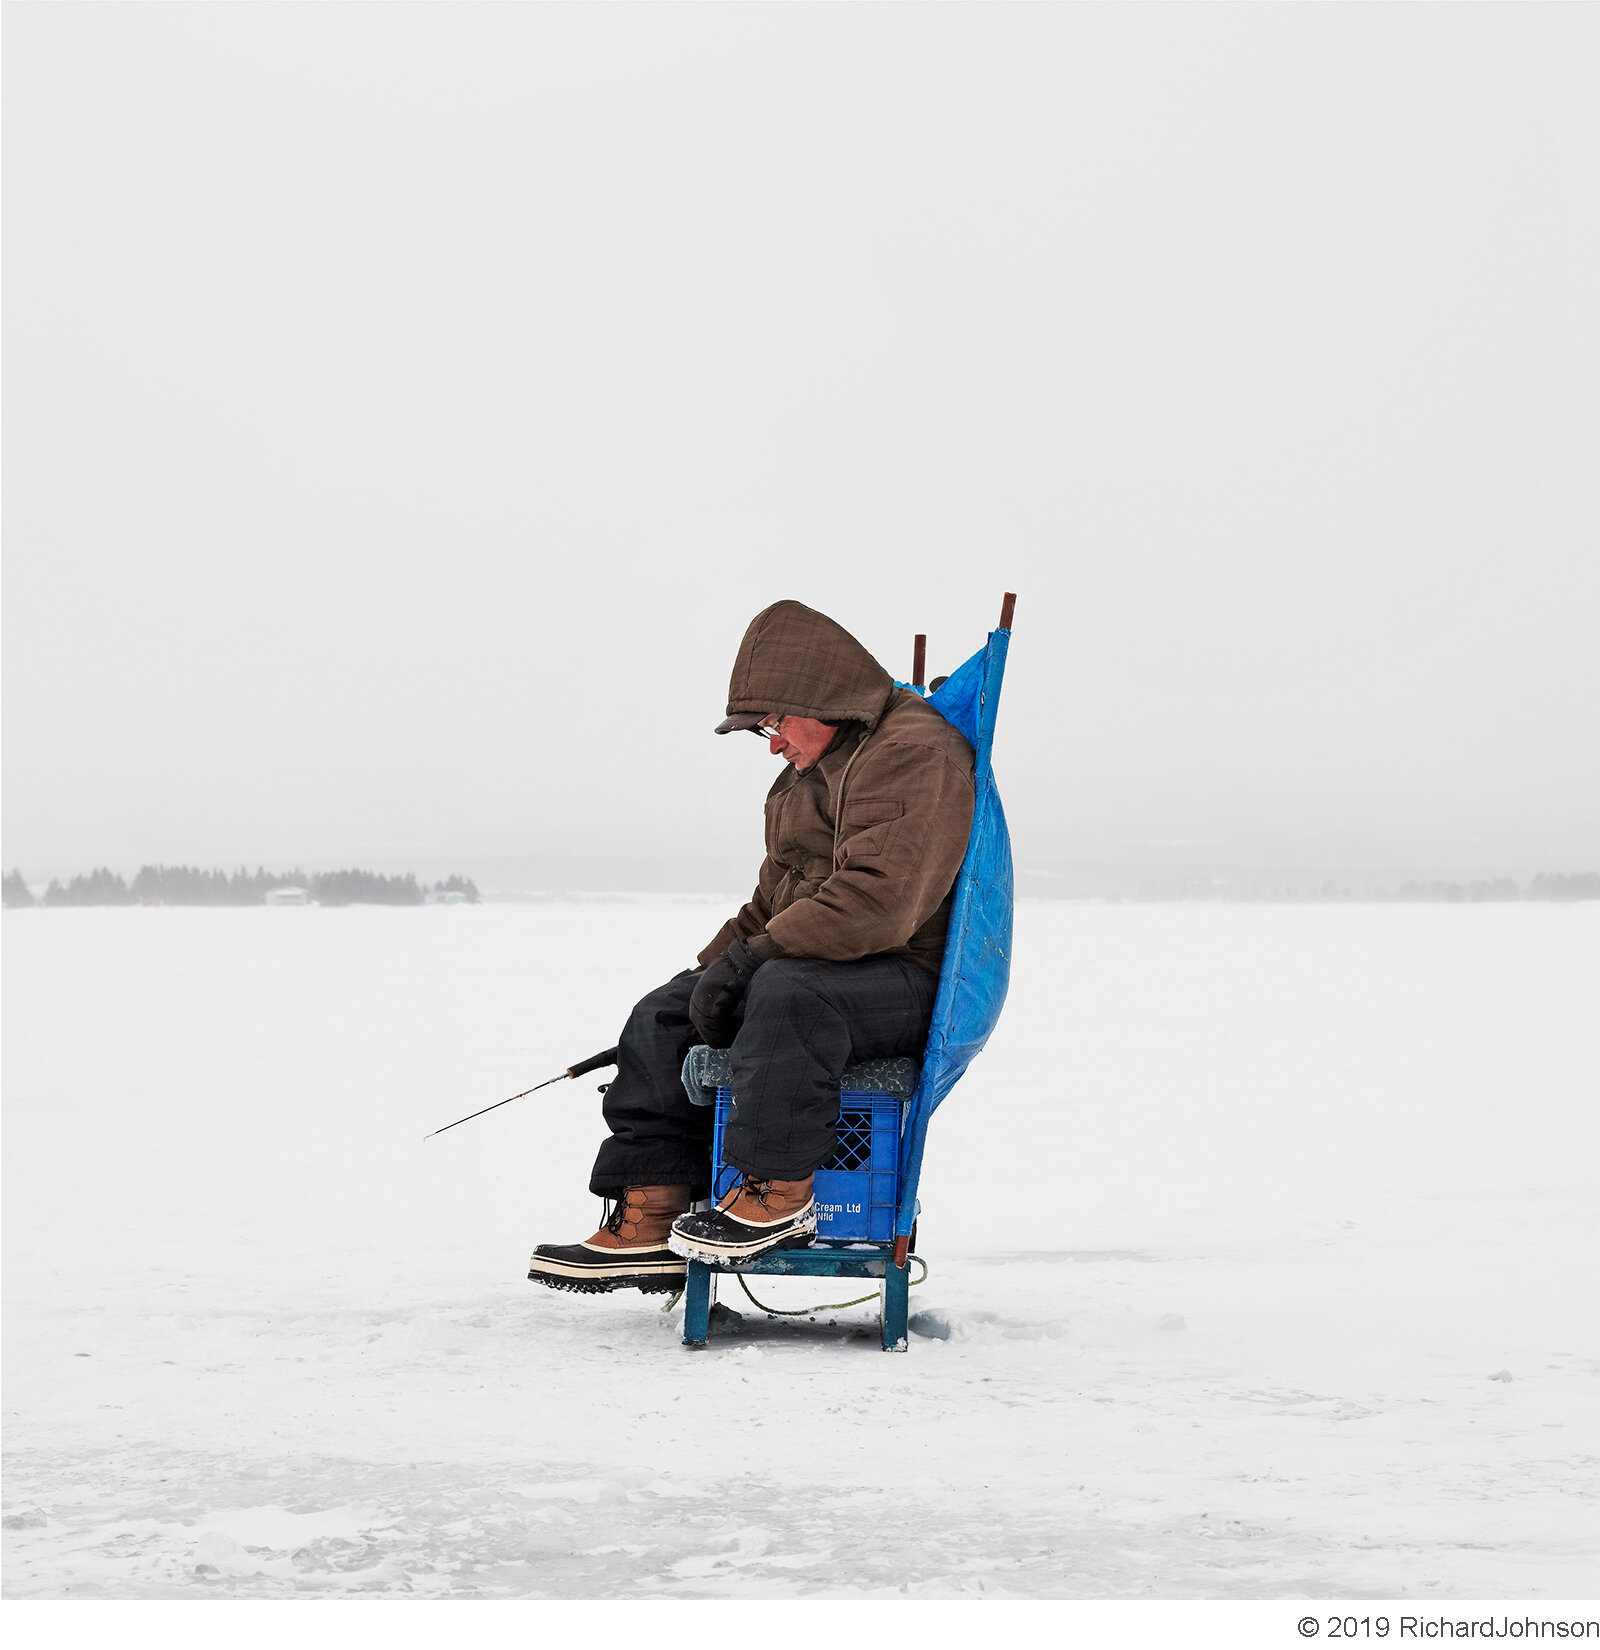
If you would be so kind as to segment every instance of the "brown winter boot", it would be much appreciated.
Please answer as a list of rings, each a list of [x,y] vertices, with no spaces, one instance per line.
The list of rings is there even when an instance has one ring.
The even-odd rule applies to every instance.
[[[671,1224],[670,1251],[687,1258],[710,1262],[748,1260],[770,1249],[808,1246],[816,1227],[812,1174],[800,1180],[780,1180],[746,1177],[711,1211],[683,1214]]]
[[[529,1279],[554,1288],[595,1294],[634,1286],[646,1293],[668,1293],[682,1288],[686,1270],[685,1262],[665,1246],[674,1217],[690,1209],[690,1186],[673,1186],[629,1186],[608,1212],[605,1222],[591,1237],[576,1245],[538,1245],[530,1261]]]

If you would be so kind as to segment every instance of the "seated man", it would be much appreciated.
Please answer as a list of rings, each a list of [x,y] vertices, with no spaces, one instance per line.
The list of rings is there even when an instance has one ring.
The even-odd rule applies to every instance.
[[[602,1114],[611,1133],[597,1155],[590,1190],[615,1202],[600,1230],[576,1245],[540,1245],[530,1261],[530,1279],[554,1287],[597,1293],[630,1286],[659,1293],[682,1286],[687,1257],[747,1259],[768,1249],[806,1244],[815,1228],[812,1175],[833,1154],[841,1075],[847,1063],[923,1052],[936,995],[954,882],[964,857],[974,808],[974,753],[962,735],[916,694],[900,687],[858,642],[829,618],[795,601],[780,601],[757,615],[742,640],[719,733],[752,729],[788,764],[766,798],[766,855],[753,896],[699,955],[700,966],[667,982],[636,1005],[618,1042],[618,1074],[606,1092]],[[711,1112],[690,1102],[679,1076],[687,1051],[699,1042],[730,1050],[735,1104],[724,1134],[724,1159],[744,1177],[713,1209],[691,1214],[691,1203],[710,1196]]]

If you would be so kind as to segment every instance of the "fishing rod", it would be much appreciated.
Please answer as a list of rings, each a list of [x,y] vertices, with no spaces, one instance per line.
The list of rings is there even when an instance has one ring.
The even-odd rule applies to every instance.
[[[547,1080],[519,1094],[473,1113],[424,1136],[424,1141],[474,1118],[565,1079],[575,1079],[592,1071],[616,1064],[619,1050],[614,1047],[573,1065],[557,1076]]]

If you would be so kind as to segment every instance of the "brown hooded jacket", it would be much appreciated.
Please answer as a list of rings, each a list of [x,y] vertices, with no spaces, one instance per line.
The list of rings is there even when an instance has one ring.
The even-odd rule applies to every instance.
[[[766,800],[766,852],[755,893],[699,956],[707,964],[735,939],[746,939],[757,957],[792,956],[844,961],[879,954],[904,954],[937,974],[942,962],[952,886],[964,856],[974,807],[974,752],[962,735],[914,693],[899,687],[862,645],[831,619],[791,599],[758,613],[743,638],[730,680],[727,713],[775,711],[842,725],[821,759],[802,774],[786,766]]]

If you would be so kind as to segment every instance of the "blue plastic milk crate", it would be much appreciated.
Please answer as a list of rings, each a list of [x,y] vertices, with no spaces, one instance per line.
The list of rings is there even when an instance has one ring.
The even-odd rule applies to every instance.
[[[903,1099],[880,1091],[842,1090],[835,1152],[815,1174],[814,1191],[817,1222],[816,1239],[825,1242],[893,1241],[899,1188],[898,1165]],[[732,1089],[721,1085],[716,1090],[713,1154],[714,1195],[719,1197],[736,1183],[738,1171],[723,1164],[723,1132],[733,1104]]]

